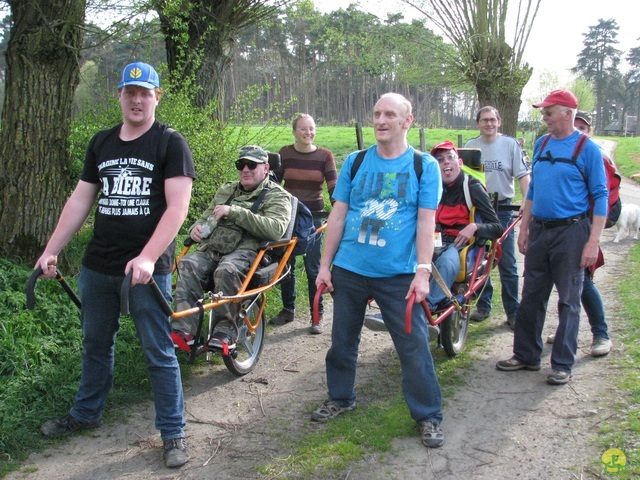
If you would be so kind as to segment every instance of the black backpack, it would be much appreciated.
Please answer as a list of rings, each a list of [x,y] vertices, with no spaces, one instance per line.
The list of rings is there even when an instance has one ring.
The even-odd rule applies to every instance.
[[[297,242],[292,253],[295,256],[306,254],[317,242],[321,241],[322,233],[317,231],[313,219],[313,215],[309,209],[296,197],[292,195],[292,201],[295,205],[292,204],[292,210],[295,206],[295,218],[293,227],[291,231],[291,237],[297,237]],[[269,187],[262,190],[257,197],[251,209],[254,213],[257,211]]]
[[[313,216],[310,210],[302,202],[298,200],[297,203],[296,213],[293,231],[293,236],[297,237],[297,242],[292,253],[295,256],[306,254],[317,242],[321,241],[321,232],[318,232],[313,221]]]

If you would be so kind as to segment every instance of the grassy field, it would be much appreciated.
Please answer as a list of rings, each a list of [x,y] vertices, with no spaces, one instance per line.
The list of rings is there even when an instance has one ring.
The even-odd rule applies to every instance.
[[[38,426],[47,418],[66,413],[71,403],[79,380],[80,336],[78,310],[54,281],[38,281],[36,310],[26,311],[24,288],[31,272],[31,265],[19,265],[0,258],[0,441],[0,476],[18,465],[30,452],[39,450],[52,443],[39,435]],[[408,431],[406,409],[401,394],[344,418],[338,418],[327,432],[296,439],[296,452],[285,460],[290,472],[339,468],[342,462],[362,457],[364,450],[360,438],[352,434],[354,420],[361,427],[368,424],[367,447],[383,451],[389,448],[391,439],[402,431]],[[640,281],[640,243],[633,250],[628,273],[620,289],[620,308],[629,320],[629,327],[622,339],[625,344],[625,354],[615,380],[620,392],[620,402],[610,420],[601,424],[603,445],[614,445],[637,458],[640,441],[639,403],[640,397],[640,377],[637,372],[640,359],[640,321],[638,285]],[[106,422],[125,416],[129,405],[151,398],[145,365],[131,322],[125,317],[117,344],[114,389],[108,400]],[[473,349],[488,334],[481,323],[472,333],[465,351],[456,358],[436,357],[438,375],[452,385],[444,394],[449,396],[460,383],[458,373],[474,362]],[[357,149],[355,129],[348,127],[318,127],[317,145],[328,148],[333,152],[339,165],[349,153]],[[610,138],[619,142],[615,157],[620,170],[626,175],[640,171],[640,139]],[[66,250],[70,270],[63,272],[74,287],[82,251],[88,237],[84,231],[75,237]],[[431,130],[426,132],[426,149],[445,139],[465,141],[477,135],[476,131]],[[306,278],[298,261],[298,312],[307,310]],[[265,147],[273,151],[293,141],[290,128],[283,129]],[[280,309],[279,290],[274,290],[269,293],[267,316],[272,316]],[[373,129],[365,128],[363,132],[365,147],[374,142]],[[640,469],[636,466],[621,474],[619,478],[637,478]],[[411,129],[409,139],[412,144],[419,146],[419,131]],[[279,465],[265,464],[262,472],[267,473]],[[191,367],[183,364],[183,376],[188,379]],[[332,465],[325,465],[326,458],[332,458]]]

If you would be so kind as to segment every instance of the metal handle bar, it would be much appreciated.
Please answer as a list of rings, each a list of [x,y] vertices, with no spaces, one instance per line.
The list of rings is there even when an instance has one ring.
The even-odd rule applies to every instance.
[[[43,272],[40,266],[37,266],[31,275],[28,281],[26,289],[27,307],[29,310],[33,310],[35,306],[35,284]],[[57,269],[56,270],[56,279],[60,284],[68,295],[78,308],[81,308],[81,301]]]
[[[405,311],[405,333],[410,334],[411,332],[411,325],[412,313],[413,307],[416,302],[415,301],[416,294],[412,293],[409,297],[407,301],[407,305]],[[429,318],[429,308],[426,299],[423,299],[420,303],[427,314],[427,318]]]
[[[120,309],[122,315],[128,315],[130,311],[129,306],[129,292],[131,287],[132,271],[130,271],[125,277],[122,283],[120,293]],[[170,317],[173,313],[171,305],[169,304],[156,283],[152,278],[148,284],[151,287],[155,297],[164,312]]]
[[[318,325],[320,316],[319,311],[319,305],[321,297],[324,293],[330,293],[327,288],[326,284],[321,284],[317,289],[316,293],[314,297],[312,313],[312,319],[313,325]]]

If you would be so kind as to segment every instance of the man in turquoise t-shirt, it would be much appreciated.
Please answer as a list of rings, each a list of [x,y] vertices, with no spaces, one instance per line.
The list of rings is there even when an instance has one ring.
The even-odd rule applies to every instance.
[[[356,396],[354,388],[359,341],[368,299],[375,298],[401,360],[403,393],[412,417],[419,424],[423,444],[428,448],[440,447],[444,442],[444,434],[440,427],[442,402],[440,389],[428,343],[429,338],[424,311],[419,304],[429,292],[429,281],[434,243],[435,215],[442,190],[439,168],[434,158],[428,154],[419,155],[423,173],[418,177],[413,148],[408,145],[407,134],[413,120],[410,101],[397,93],[387,93],[380,98],[374,109],[374,128],[377,144],[368,149],[360,166],[352,179],[352,166],[357,154],[348,155],[341,170],[334,194],[335,202],[327,224],[324,250],[316,283],[334,293],[334,315],[332,329],[332,344],[326,356],[328,400],[311,415],[312,420],[322,422],[355,408]],[[414,294],[415,300],[412,316],[412,332],[408,336],[404,331],[404,318],[407,299]]]

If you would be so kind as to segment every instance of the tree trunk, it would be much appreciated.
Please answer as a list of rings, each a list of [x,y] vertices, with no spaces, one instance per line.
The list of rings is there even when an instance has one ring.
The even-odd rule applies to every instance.
[[[79,81],[79,50],[82,44],[86,0],[9,0],[14,20],[6,53],[7,71],[2,130],[0,134],[0,247],[4,255],[31,263],[36,259],[54,228],[71,187],[69,149],[69,135],[74,93]]]

